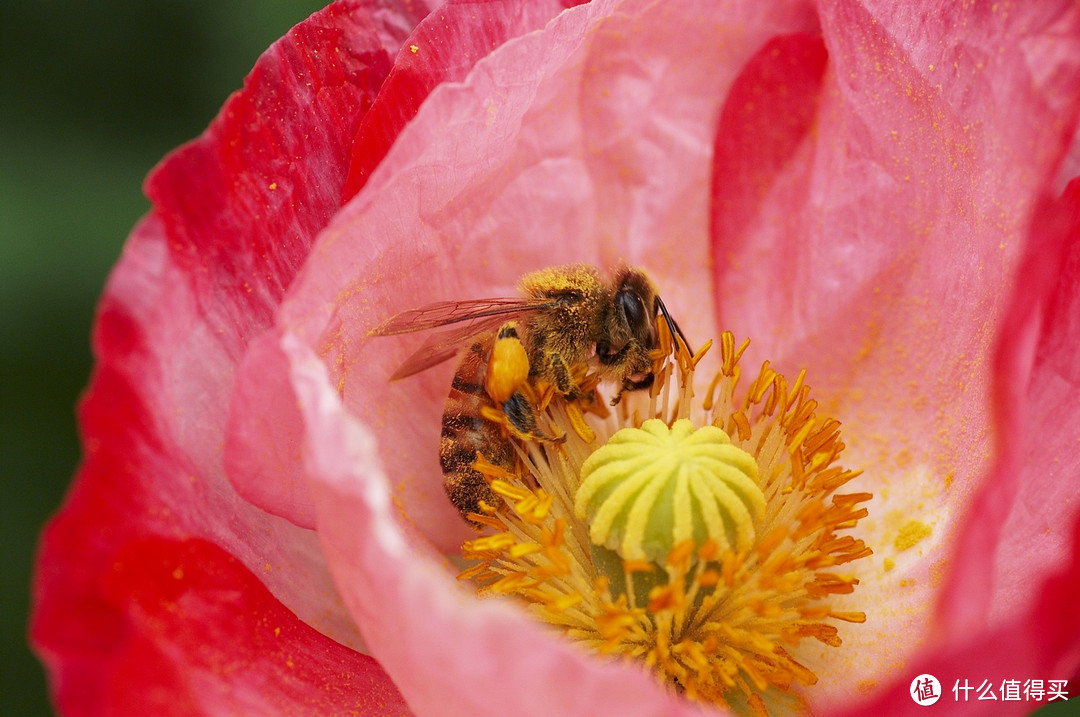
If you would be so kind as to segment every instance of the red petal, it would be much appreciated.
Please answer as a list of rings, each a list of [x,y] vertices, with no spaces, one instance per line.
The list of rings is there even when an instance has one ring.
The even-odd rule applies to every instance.
[[[390,679],[372,658],[358,654],[308,627],[282,606],[242,564],[219,547],[200,539],[177,540],[146,538],[126,544],[111,560],[97,596],[73,603],[81,625],[109,622],[113,628],[107,636],[90,633],[62,636],[70,646],[64,658],[48,653],[45,660],[53,665],[60,712],[71,715],[145,715],[326,714],[403,715],[409,711]],[[55,622],[41,625],[39,635],[46,643],[61,639],[51,633],[68,628]]]
[[[199,139],[169,156],[147,181],[146,192],[164,219],[171,257],[192,275],[190,280],[199,298],[198,308],[233,329],[222,340],[237,352],[256,327],[267,326],[280,299],[306,257],[312,240],[338,208],[353,138],[360,121],[392,67],[392,57],[418,17],[393,2],[383,9],[369,9],[372,3],[352,1],[334,4],[297,26],[259,61],[245,82],[246,89],[231,97],[217,118]]]
[[[32,631],[34,641],[59,676],[56,698],[63,705],[79,703],[78,685],[110,682],[111,662],[80,659],[81,645],[89,643],[106,650],[115,644],[124,625],[102,599],[100,579],[120,549],[149,536],[201,537],[223,546],[262,578],[273,594],[308,623],[345,644],[361,644],[329,578],[314,534],[264,513],[235,495],[222,470],[222,431],[235,364],[249,339],[268,324],[277,302],[307,252],[315,232],[337,208],[351,141],[364,106],[371,101],[397,48],[382,45],[396,34],[399,43],[415,18],[386,6],[369,15],[357,2],[331,6],[298,27],[260,59],[244,90],[234,96],[202,138],[168,158],[147,183],[156,210],[135,229],[103,297],[94,339],[99,365],[80,412],[87,458],[63,508],[47,528],[42,540]]]

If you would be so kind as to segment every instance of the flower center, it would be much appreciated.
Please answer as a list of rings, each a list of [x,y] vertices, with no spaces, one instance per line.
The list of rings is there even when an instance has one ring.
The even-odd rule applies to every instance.
[[[840,567],[871,554],[861,539],[845,534],[865,515],[870,493],[837,494],[837,490],[858,474],[835,464],[843,445],[836,420],[819,417],[801,373],[792,385],[765,364],[746,390],[739,390],[740,359],[749,342],[737,346],[730,332],[720,336],[721,366],[702,401],[695,401],[693,374],[708,345],[692,357],[660,321],[661,347],[654,356],[654,384],[647,397],[626,395],[612,416],[599,400],[564,401],[547,386],[532,387],[553,435],[568,436],[561,445],[512,439],[519,461],[513,473],[479,459],[475,465],[504,503],[469,517],[486,528],[486,534],[463,544],[463,557],[476,563],[459,576],[476,582],[478,595],[513,595],[525,601],[536,616],[596,652],[642,662],[663,682],[682,695],[749,713],[789,712],[801,703],[802,690],[818,682],[801,643],[809,638],[836,649],[842,642],[835,622],[862,623],[864,613],[833,610],[831,597],[852,592],[859,581]],[[595,414],[591,426],[581,414]]]
[[[710,539],[724,549],[748,550],[755,537],[754,520],[764,514],[765,498],[757,483],[757,464],[749,453],[731,444],[730,437],[720,428],[709,425],[696,430],[688,419],[679,419],[670,427],[660,419],[649,419],[639,428],[622,428],[586,460],[581,469],[582,482],[575,497],[575,516],[589,525],[591,542],[616,551],[623,559],[662,562],[676,545],[690,539],[699,545]]]

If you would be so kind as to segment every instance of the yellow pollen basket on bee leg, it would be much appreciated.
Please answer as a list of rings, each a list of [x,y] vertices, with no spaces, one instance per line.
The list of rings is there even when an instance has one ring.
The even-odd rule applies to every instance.
[[[603,397],[588,393],[570,400],[556,394],[537,411],[544,430],[568,435],[563,444],[513,438],[518,467],[488,480],[505,499],[504,504],[475,517],[488,533],[463,545],[463,558],[476,562],[458,577],[474,581],[479,596],[511,596],[524,602],[533,614],[570,638],[606,656],[640,662],[676,694],[750,715],[787,714],[804,710],[803,696],[818,680],[813,661],[820,650],[798,650],[804,640],[839,649],[845,640],[838,623],[862,623],[866,615],[831,603],[838,596],[853,593],[860,580],[845,566],[872,554],[862,540],[849,534],[866,515],[871,493],[837,493],[859,473],[836,465],[843,446],[837,420],[819,416],[801,373],[791,385],[766,362],[749,385],[741,389],[739,361],[749,342],[738,345],[729,332],[720,336],[721,368],[700,401],[693,392],[693,374],[709,344],[692,356],[661,319],[657,325],[661,346],[652,354],[654,382],[648,393],[634,393],[609,414]],[[514,346],[505,344],[507,366],[516,363]],[[589,431],[572,429],[588,417]],[[527,361],[521,381],[529,385]]]
[[[495,402],[502,403],[508,401],[518,388],[524,384],[528,378],[530,365],[527,353],[511,323],[501,329],[493,346],[485,378],[485,388],[488,394]]]

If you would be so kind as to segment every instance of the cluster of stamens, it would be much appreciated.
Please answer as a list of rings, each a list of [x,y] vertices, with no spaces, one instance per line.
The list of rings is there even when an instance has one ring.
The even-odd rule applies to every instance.
[[[844,567],[871,554],[861,539],[842,534],[864,517],[871,493],[836,493],[858,473],[835,464],[843,446],[837,420],[818,417],[802,372],[791,385],[766,362],[746,390],[740,390],[740,359],[748,344],[724,332],[719,343],[721,366],[703,398],[694,406],[693,375],[709,345],[694,354],[660,322],[661,348],[653,355],[656,380],[646,400],[625,400],[610,414],[600,400],[566,402],[543,385],[530,387],[554,432],[568,436],[559,444],[513,439],[520,460],[514,473],[479,459],[475,465],[503,502],[469,518],[486,528],[482,536],[464,543],[463,558],[476,563],[459,576],[475,583],[479,595],[511,595],[523,600],[538,617],[596,652],[641,661],[663,682],[686,697],[761,715],[799,705],[798,691],[817,682],[816,674],[797,657],[799,643],[808,637],[835,648],[841,644],[836,622],[861,623],[864,613],[833,610],[830,598],[852,592],[859,581]],[[582,373],[581,382],[591,389],[596,381]]]

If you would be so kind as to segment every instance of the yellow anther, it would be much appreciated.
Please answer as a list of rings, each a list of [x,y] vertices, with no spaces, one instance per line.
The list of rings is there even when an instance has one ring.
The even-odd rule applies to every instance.
[[[488,462],[484,456],[478,452],[476,460],[472,463],[471,467],[478,472],[487,478],[492,479],[500,479],[505,480],[511,476],[503,467]]]
[[[512,593],[527,586],[535,585],[536,581],[522,571],[517,571],[504,576],[489,587],[494,591],[502,593]]]
[[[689,369],[694,370],[710,348],[712,347],[713,343],[712,339],[710,339],[692,356],[689,362]]]
[[[533,543],[520,543],[511,547],[509,551],[510,557],[519,558],[531,554],[539,552],[543,549],[539,544]]]
[[[623,560],[623,568],[626,573],[647,572],[651,572],[655,570],[657,566],[653,563],[647,560]]]
[[[516,502],[524,500],[533,494],[524,488],[513,485],[505,481],[499,480],[491,481],[491,488],[495,493],[508,500]]]
[[[496,552],[506,550],[512,547],[516,542],[516,538],[510,533],[501,533],[493,535],[479,538],[464,543],[465,549],[478,553],[489,552]]]
[[[574,403],[568,403],[565,407],[570,424],[574,431],[581,439],[587,443],[592,443],[595,439],[595,433],[589,425],[585,421],[582,413]]]
[[[719,584],[721,578],[721,574],[715,570],[710,569],[704,571],[696,577],[696,582],[703,587],[711,587]]]
[[[572,594],[565,595],[555,600],[548,605],[549,608],[557,612],[562,612],[582,602],[584,597],[577,593],[570,593]]]
[[[503,521],[491,515],[479,514],[470,512],[467,516],[468,520],[479,525],[484,525],[499,531],[504,531],[508,528]]]

